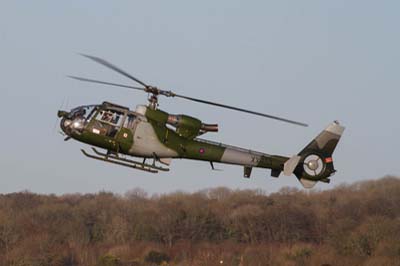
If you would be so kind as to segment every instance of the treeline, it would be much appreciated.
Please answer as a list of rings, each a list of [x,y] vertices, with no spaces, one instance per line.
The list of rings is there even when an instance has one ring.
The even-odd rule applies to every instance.
[[[400,265],[400,178],[386,177],[379,180],[362,182],[349,185],[341,185],[329,191],[309,191],[285,188],[276,193],[267,194],[260,190],[232,190],[225,188],[215,188],[192,193],[177,192],[164,195],[149,195],[141,189],[131,190],[123,196],[105,192],[95,194],[41,195],[28,192],[23,192],[0,195],[0,265],[27,266],[70,266],[74,265],[91,266],[110,266],[179,265],[183,266],[242,265]]]

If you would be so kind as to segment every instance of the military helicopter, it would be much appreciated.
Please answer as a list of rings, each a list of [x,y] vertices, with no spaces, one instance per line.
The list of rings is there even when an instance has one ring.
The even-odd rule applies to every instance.
[[[66,136],[65,140],[73,139],[106,150],[104,153],[93,147],[93,154],[81,149],[84,155],[90,158],[153,173],[161,171],[168,171],[172,159],[189,159],[209,162],[214,171],[214,163],[223,163],[243,166],[244,177],[249,178],[254,167],[271,169],[271,176],[277,178],[282,173],[287,176],[294,174],[305,188],[312,188],[318,181],[330,183],[329,177],[335,173],[332,156],[345,128],[335,121],[326,128],[303,149],[298,154],[288,157],[277,155],[273,155],[211,141],[198,137],[209,132],[218,132],[218,125],[203,123],[200,119],[182,114],[177,115],[168,113],[159,109],[158,96],[183,99],[269,118],[301,126],[308,126],[303,123],[283,118],[236,107],[177,94],[171,91],[163,90],[147,84],[105,60],[91,55],[81,54],[81,55],[125,76],[143,87],[139,87],[74,76],[69,77],[80,81],[120,87],[141,91],[148,93],[148,105],[138,105],[135,110],[131,110],[127,107],[108,102],[96,105],[87,105],[74,108],[70,111],[58,110],[58,116],[61,120],[60,125],[62,131]]]

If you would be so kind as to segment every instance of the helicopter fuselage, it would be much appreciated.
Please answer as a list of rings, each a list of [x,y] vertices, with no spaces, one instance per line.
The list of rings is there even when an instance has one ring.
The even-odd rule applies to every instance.
[[[61,130],[67,135],[67,139],[71,138],[87,144],[107,150],[106,154],[94,151],[102,157],[89,156],[85,151],[84,154],[92,158],[109,161],[110,157],[122,165],[129,166],[126,162],[134,162],[129,160],[120,158],[121,155],[154,159],[153,165],[135,162],[133,168],[154,172],[167,169],[155,166],[156,161],[169,165],[169,160],[175,158],[207,161],[211,163],[212,168],[214,168],[213,162],[231,164],[244,166],[244,176],[249,178],[253,167],[266,168],[271,169],[271,175],[277,177],[284,171],[287,164],[291,163],[292,158],[276,155],[272,155],[202,139],[197,136],[205,133],[203,128],[213,128],[208,125],[202,124],[200,120],[187,116],[179,116],[180,122],[171,123],[171,115],[161,110],[157,110],[141,105],[134,111],[122,106],[104,102],[103,104],[78,107],[69,112],[61,111],[57,114],[61,117]],[[325,145],[333,151],[340,137],[342,127],[333,123],[323,132],[324,136],[322,140],[315,139],[308,147],[307,154],[315,154],[322,158],[329,158],[330,154],[324,152]],[[335,172],[331,161],[320,162],[318,167],[313,170],[316,174],[304,172],[299,155],[291,172],[301,171],[302,177],[312,181],[327,181],[329,176]],[[319,159],[315,159],[309,166],[318,165]],[[182,122],[185,118],[187,122]]]
[[[288,160],[288,157],[270,155],[263,153],[219,143],[213,142],[195,137],[188,137],[178,133],[179,129],[167,126],[169,114],[161,110],[152,110],[145,106],[139,106],[134,112],[125,107],[104,102],[102,105],[77,107],[69,113],[65,113],[61,122],[61,128],[68,137],[98,147],[103,148],[110,152],[138,157],[163,159],[168,158],[181,158],[240,165],[247,167],[255,167],[268,168],[278,171],[282,171],[284,162]]]

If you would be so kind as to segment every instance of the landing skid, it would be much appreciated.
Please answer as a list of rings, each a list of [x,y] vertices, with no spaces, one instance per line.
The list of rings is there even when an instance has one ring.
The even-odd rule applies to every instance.
[[[128,159],[119,157],[118,154],[109,154],[100,152],[94,148],[92,148],[95,154],[90,154],[81,148],[81,152],[86,156],[93,159],[100,160],[106,162],[115,164],[132,168],[136,169],[153,173],[158,173],[158,171],[169,171],[169,169],[155,165],[155,161],[154,159],[153,164],[149,164]]]

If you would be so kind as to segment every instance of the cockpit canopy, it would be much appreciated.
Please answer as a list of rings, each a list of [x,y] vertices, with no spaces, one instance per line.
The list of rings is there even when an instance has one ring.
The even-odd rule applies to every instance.
[[[68,118],[73,119],[79,117],[83,118],[86,120],[90,120],[91,117],[95,112],[99,105],[86,105],[84,106],[80,106],[72,109],[68,115]]]
[[[61,124],[62,130],[68,135],[75,133],[80,134],[85,129],[93,133],[107,136],[114,137],[117,131],[123,126],[128,128],[133,126],[133,122],[135,118],[135,115],[129,113],[129,109],[125,107],[117,105],[108,102],[104,102],[100,105],[85,105],[74,108],[69,112],[59,111],[59,117],[63,117]]]
[[[78,117],[85,119],[87,121],[89,121],[93,116],[99,110],[104,117],[102,115],[102,120],[110,122],[111,116],[113,116],[113,113],[117,112],[119,114],[123,114],[125,110],[129,111],[129,108],[107,102],[104,102],[100,105],[85,105],[76,107],[71,110],[66,116],[70,119],[74,119]],[[117,118],[114,114],[114,119],[118,119]],[[115,121],[113,122],[117,122],[119,121]]]

